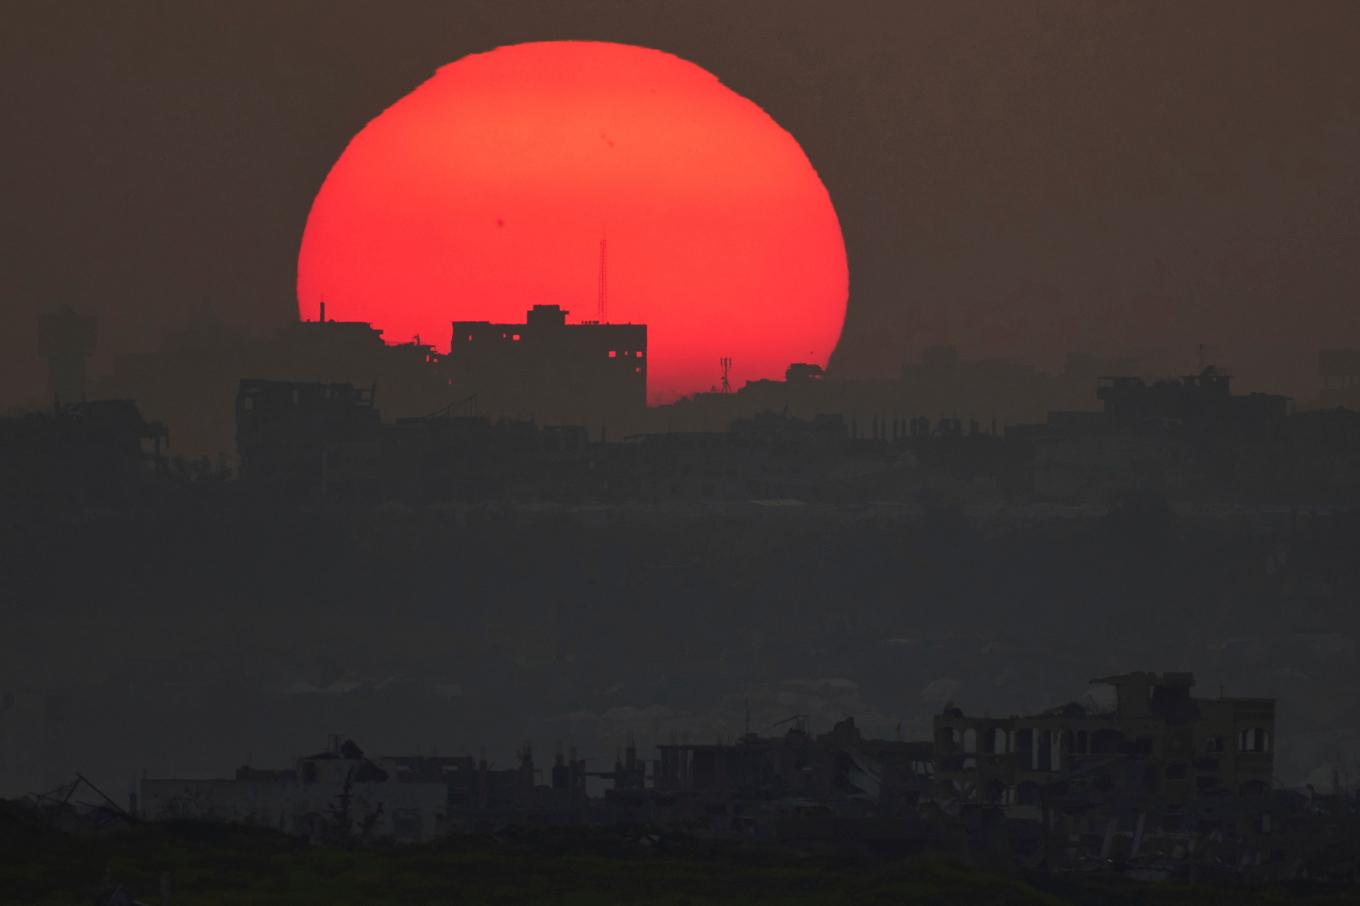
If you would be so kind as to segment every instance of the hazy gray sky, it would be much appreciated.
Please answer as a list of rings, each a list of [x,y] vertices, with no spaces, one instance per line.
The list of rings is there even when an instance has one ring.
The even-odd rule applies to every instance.
[[[0,296],[8,319],[0,338],[0,402],[37,396],[45,373],[34,349],[34,315],[41,305],[69,300],[101,314],[101,356],[151,347],[166,328],[201,313],[261,328],[292,317],[296,250],[312,197],[348,139],[369,119],[449,60],[499,44],[558,38],[617,40],[657,47],[691,59],[764,107],[801,142],[829,188],[845,232],[851,267],[851,309],[833,367],[846,374],[888,373],[929,342],[956,342],[967,356],[1009,355],[1056,368],[1066,350],[1157,352],[1166,367],[1189,368],[1201,342],[1246,385],[1312,395],[1317,347],[1360,343],[1360,8],[1354,2],[932,2],[815,3],[762,0],[710,2],[194,2],[31,3],[9,11],[3,40],[5,200]]]

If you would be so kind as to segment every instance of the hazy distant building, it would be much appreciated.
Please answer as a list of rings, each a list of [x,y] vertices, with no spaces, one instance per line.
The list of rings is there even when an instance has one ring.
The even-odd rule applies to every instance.
[[[1200,373],[1176,379],[1148,382],[1133,376],[1104,377],[1099,382],[1097,393],[1103,412],[1050,412],[1046,425],[1028,433],[1034,449],[1034,492],[1039,498],[1102,503],[1132,491],[1211,497],[1233,492],[1259,496],[1282,493],[1289,480],[1288,434],[1291,400],[1284,396],[1258,393],[1233,395],[1229,375],[1209,366]]]
[[[381,331],[366,323],[329,320],[292,322],[267,336],[254,336],[228,324],[206,319],[169,333],[156,351],[116,357],[111,373],[95,382],[98,396],[136,399],[148,416],[167,423],[174,433],[176,454],[194,457],[233,452],[233,401],[243,378],[264,378],[286,382],[315,382],[379,388],[389,418],[421,416],[448,406],[452,394],[438,355],[428,343],[385,343]]]
[[[1360,349],[1354,348],[1321,349],[1318,354],[1319,374],[1322,385],[1318,398],[1318,406],[1323,407],[1343,407],[1360,410]]]
[[[153,821],[183,819],[242,823],[271,828],[316,840],[335,842],[355,837],[392,839],[409,842],[427,841],[446,831],[450,787],[442,777],[408,777],[394,761],[367,758],[355,743],[334,738],[328,750],[295,760],[294,766],[286,769],[239,768],[234,778],[212,779],[145,778],[140,781],[138,803],[142,816]]]
[[[524,420],[492,420],[481,416],[446,416],[401,420],[383,427],[380,470],[382,498],[415,503],[434,501],[557,497],[581,491],[590,466],[588,437],[581,426],[541,426]]]
[[[48,362],[50,398],[56,406],[76,403],[85,399],[86,362],[94,353],[97,334],[97,322],[94,316],[78,313],[68,306],[63,306],[58,310],[41,315],[38,327],[38,352]]]
[[[951,345],[925,348],[918,361],[905,363],[894,377],[844,379],[828,373],[815,364],[791,363],[782,380],[764,379],[748,381],[735,392],[703,391],[651,411],[650,430],[721,431],[735,419],[766,411],[784,411],[803,419],[826,414],[841,415],[855,437],[892,438],[892,426],[920,418],[929,420],[950,419],[991,432],[1006,424],[1040,421],[1048,410],[1093,407],[1090,389],[1094,374],[1113,362],[1088,356],[1070,355],[1067,370],[1055,376],[1024,364],[1003,358],[967,360]]]
[[[419,755],[369,757],[352,741],[333,736],[327,750],[294,760],[293,767],[278,769],[238,768],[233,778],[209,779],[145,778],[140,781],[138,803],[142,817],[151,821],[185,819],[247,823],[334,844],[357,838],[419,843],[453,831],[467,832],[510,824],[577,823],[586,804],[586,764],[574,757],[567,763],[559,752],[552,770],[551,786],[537,786],[532,747],[523,745],[514,764],[496,769],[484,757]],[[615,779],[616,788],[642,787],[645,766],[633,759],[613,772],[594,775]]]
[[[450,350],[446,362],[454,392],[475,399],[475,412],[493,417],[531,419],[539,423],[586,425],[594,433],[612,428],[619,432],[637,426],[646,408],[647,368],[647,326],[591,322],[567,324],[567,312],[556,305],[536,305],[528,312],[524,324],[502,324],[478,321],[453,321]]]
[[[371,388],[359,388],[346,384],[253,380],[242,380],[236,398],[236,429],[241,478],[255,489],[272,493],[277,499],[306,500],[377,500],[380,419]]]
[[[1360,496],[1360,412],[1347,408],[1336,407],[1299,413],[1290,418],[1289,430],[1295,491],[1301,499],[1314,501],[1353,502]]]
[[[1282,424],[1290,409],[1290,397],[1259,393],[1240,395],[1231,394],[1231,376],[1209,365],[1197,375],[1148,383],[1137,377],[1109,377],[1101,379],[1097,392],[1107,418],[1125,424],[1153,419],[1207,427],[1239,434],[1250,434],[1270,431]]]
[[[135,402],[128,400],[101,400],[65,405],[50,413],[33,413],[19,417],[0,419],[0,514],[15,515],[88,507],[120,507],[133,503],[164,470],[163,451],[169,435],[164,425],[146,420]]]

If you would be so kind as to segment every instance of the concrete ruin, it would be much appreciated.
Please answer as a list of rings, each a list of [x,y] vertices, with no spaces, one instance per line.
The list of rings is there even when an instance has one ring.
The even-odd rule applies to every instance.
[[[644,826],[682,830],[703,836],[802,845],[848,846],[895,854],[938,848],[990,867],[1119,872],[1133,877],[1269,879],[1328,876],[1348,865],[1338,828],[1360,819],[1353,796],[1278,789],[1273,778],[1275,705],[1272,699],[1193,697],[1191,673],[1130,673],[1091,681],[1115,694],[1105,703],[1094,697],[1025,716],[975,718],[950,705],[934,719],[933,740],[909,741],[865,738],[849,717],[822,734],[813,734],[800,714],[788,719],[784,734],[766,737],[749,731],[733,742],[661,744],[654,760],[641,760],[631,741],[610,770],[590,772],[574,752],[540,773],[526,745],[512,768],[493,770],[484,757],[411,756],[367,758],[354,743],[333,738],[330,748],[279,772],[240,768],[233,780],[142,779],[137,806],[149,820],[185,817],[262,824],[316,840],[364,838],[419,842],[448,832],[486,830],[502,826]],[[607,783],[601,795],[589,796],[590,779]]]

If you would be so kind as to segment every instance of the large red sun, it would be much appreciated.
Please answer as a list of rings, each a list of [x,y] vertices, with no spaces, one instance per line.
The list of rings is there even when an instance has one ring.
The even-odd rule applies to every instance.
[[[657,403],[716,384],[720,357],[732,356],[734,379],[778,378],[791,361],[825,364],[840,334],[849,289],[843,238],[829,195],[799,144],[758,106],[730,90],[704,69],[667,53],[633,46],[591,42],[548,42],[508,46],[452,62],[374,119],[352,140],[328,175],[310,211],[299,255],[297,290],[301,315],[314,319],[323,298],[330,318],[372,321],[390,342],[419,337],[447,349],[452,320],[521,321],[532,304],[559,304],[577,321],[596,319],[600,240],[607,237],[607,320],[649,325],[649,398]]]

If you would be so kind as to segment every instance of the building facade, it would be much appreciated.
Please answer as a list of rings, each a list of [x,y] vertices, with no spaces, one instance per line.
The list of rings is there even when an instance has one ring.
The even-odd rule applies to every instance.
[[[645,412],[647,379],[647,326],[591,322],[567,324],[568,312],[555,305],[537,305],[528,311],[524,324],[504,324],[476,321],[453,321],[450,351],[445,361],[454,392],[474,399],[477,413],[502,418],[531,419],[540,424],[586,425],[595,436],[613,429],[616,434],[637,428]]]
[[[1011,817],[1040,818],[1073,834],[1102,833],[1111,825],[1163,831],[1194,830],[1229,818],[1229,804],[1263,798],[1273,787],[1274,700],[1253,698],[1195,698],[1190,693],[1195,681],[1192,674],[1140,672],[1092,680],[1113,690],[1116,704],[1108,708],[1072,703],[1032,715],[995,718],[969,716],[954,708],[934,718],[936,796],[1005,809]]]

